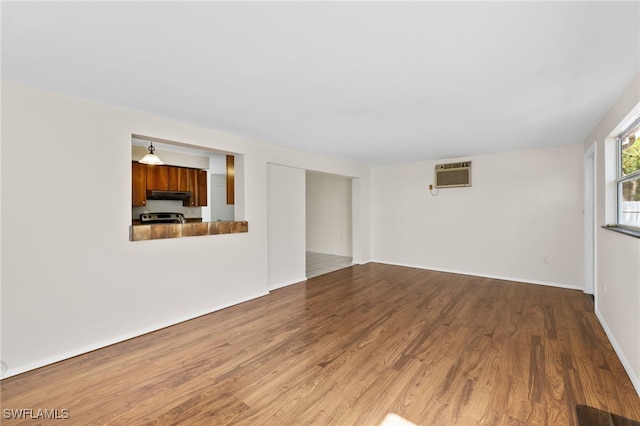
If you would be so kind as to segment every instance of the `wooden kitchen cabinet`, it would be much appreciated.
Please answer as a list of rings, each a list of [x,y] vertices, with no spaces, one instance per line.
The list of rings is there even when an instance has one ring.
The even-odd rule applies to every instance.
[[[168,166],[169,174],[169,191],[189,191],[189,175],[188,168],[182,167],[172,166]]]
[[[227,154],[226,159],[226,185],[227,201],[226,201],[228,205],[233,205],[235,202],[235,160],[234,162],[235,157]]]
[[[191,192],[192,196],[188,199],[183,201],[183,206],[195,207],[197,200],[197,170],[195,169],[187,168],[188,176],[188,188],[187,190]]]
[[[207,171],[203,170],[198,170],[197,177],[197,206],[207,206]]]
[[[195,207],[207,206],[207,171],[203,170],[187,168],[189,186],[187,190],[192,193],[192,197],[182,203],[184,206]]]
[[[141,164],[136,161],[132,163],[132,207],[146,206],[146,188],[147,186],[146,181],[147,173],[145,164]]]
[[[147,165],[146,169],[147,171],[146,184],[146,188],[150,190],[169,190],[169,167],[160,165]]]
[[[207,184],[207,171],[203,170],[185,167],[162,165],[145,165],[133,160],[132,165],[132,207],[147,206],[147,201],[146,196],[147,190],[190,191],[193,195],[187,200],[183,201],[184,206],[196,207],[207,206],[208,197]]]

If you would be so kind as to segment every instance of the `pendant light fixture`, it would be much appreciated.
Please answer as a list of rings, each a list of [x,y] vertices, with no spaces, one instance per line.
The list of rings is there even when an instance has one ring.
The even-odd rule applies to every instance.
[[[145,155],[142,159],[139,160],[139,163],[151,165],[163,165],[164,163],[158,156],[154,154],[155,148],[152,143],[153,142],[150,142],[150,146],[148,147],[149,153]]]

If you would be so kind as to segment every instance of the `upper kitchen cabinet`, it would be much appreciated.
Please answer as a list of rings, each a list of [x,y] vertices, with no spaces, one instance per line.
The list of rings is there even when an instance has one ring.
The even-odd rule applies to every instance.
[[[184,206],[196,207],[207,206],[207,172],[203,170],[189,168],[187,169],[188,177],[188,189],[192,194],[191,198],[188,199],[183,202]]]
[[[146,191],[147,185],[146,181],[147,175],[146,165],[133,161],[132,164],[132,207],[146,206]]]
[[[203,170],[198,170],[197,177],[197,206],[207,206],[207,171]]]
[[[169,167],[160,165],[146,165],[146,185],[147,189],[154,190],[170,190],[169,177]]]
[[[227,204],[230,205],[235,204],[235,163],[234,156],[230,155],[226,155],[226,182]]]
[[[197,198],[197,171],[194,169],[187,169],[188,177],[188,189],[186,189],[192,193],[192,195],[190,198],[183,201],[183,205],[192,207],[196,206]]]
[[[132,207],[147,206],[147,190],[178,191],[190,191],[193,195],[182,203],[185,206],[196,207],[207,206],[207,171],[193,168],[175,166],[159,165],[145,165],[133,160],[132,165]]]
[[[184,167],[180,167],[168,166],[169,176],[169,191],[189,191],[189,169]]]

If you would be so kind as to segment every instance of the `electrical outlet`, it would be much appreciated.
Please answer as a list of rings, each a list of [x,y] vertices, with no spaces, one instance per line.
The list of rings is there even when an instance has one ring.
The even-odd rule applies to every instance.
[[[550,256],[544,256],[542,260],[544,264],[548,264],[550,260],[549,257]]]

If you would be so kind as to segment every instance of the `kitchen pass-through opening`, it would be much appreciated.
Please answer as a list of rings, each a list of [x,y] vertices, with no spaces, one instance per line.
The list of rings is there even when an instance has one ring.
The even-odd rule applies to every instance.
[[[131,155],[132,159],[132,198],[131,215],[132,225],[166,223],[215,222],[239,221],[244,219],[243,186],[243,158],[241,154],[186,144],[148,136],[132,135]],[[165,164],[157,165],[140,164],[139,160],[149,153],[151,144],[153,145],[153,152]]]

